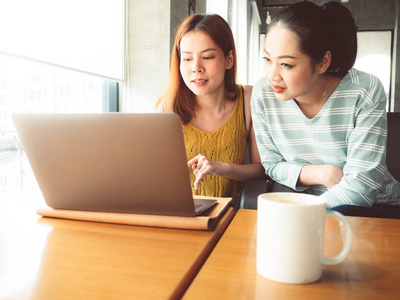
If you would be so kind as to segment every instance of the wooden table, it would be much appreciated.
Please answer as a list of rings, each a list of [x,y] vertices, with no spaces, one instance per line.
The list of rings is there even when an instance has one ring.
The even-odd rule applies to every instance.
[[[257,211],[251,210],[239,210],[221,239],[186,293],[183,299],[331,299],[400,299],[400,220],[356,217],[347,217],[354,232],[354,238],[352,250],[344,262],[335,266],[324,266],[321,280],[315,283],[302,285],[292,285],[273,282],[259,275],[256,270],[256,225]],[[342,241],[339,235],[340,223],[334,219],[328,219],[326,223],[326,233],[324,251],[325,255],[332,256],[338,253],[342,245]]]
[[[192,280],[234,216],[234,211],[230,208],[213,231],[180,230],[76,221],[46,218],[40,218],[35,211],[42,202],[40,194],[0,193],[0,299],[58,299],[97,299],[156,299],[179,298],[184,292]]]

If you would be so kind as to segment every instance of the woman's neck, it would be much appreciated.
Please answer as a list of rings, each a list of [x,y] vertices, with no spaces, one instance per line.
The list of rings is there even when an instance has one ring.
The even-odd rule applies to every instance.
[[[198,113],[218,114],[223,111],[225,110],[227,100],[225,94],[224,90],[222,90],[215,93],[206,95],[202,95],[196,96],[195,114]]]
[[[231,101],[224,96],[220,97],[202,97],[196,96],[196,104],[193,117],[192,116],[191,124],[200,129],[207,132],[212,132],[216,130],[225,123],[231,114],[235,106],[236,101]]]
[[[316,116],[332,94],[341,80],[341,78],[327,74],[325,74],[318,79],[315,84],[313,88],[306,94],[301,96],[294,99],[305,116],[309,118],[312,118]]]

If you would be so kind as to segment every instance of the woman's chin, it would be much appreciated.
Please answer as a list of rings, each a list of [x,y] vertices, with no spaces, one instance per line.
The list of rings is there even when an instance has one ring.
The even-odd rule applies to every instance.
[[[294,99],[281,93],[275,93],[275,96],[278,100],[283,101],[288,101]]]

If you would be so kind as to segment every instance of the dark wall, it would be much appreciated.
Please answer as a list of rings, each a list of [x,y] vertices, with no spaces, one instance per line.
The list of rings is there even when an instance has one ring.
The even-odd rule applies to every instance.
[[[343,2],[336,0],[346,6],[352,13],[359,30],[393,30],[393,55],[392,74],[391,97],[390,102],[391,111],[400,111],[400,29],[400,15],[399,0],[348,0],[348,2]],[[268,10],[272,16],[278,10],[285,6],[293,3],[300,2],[299,0],[257,0],[261,19],[263,23],[261,26],[261,32],[265,33],[267,28],[265,23],[267,12]],[[320,5],[329,2],[331,0],[308,0],[318,5]]]
[[[397,16],[397,8],[396,8],[398,0],[348,0],[348,2],[335,1],[340,2],[349,9],[352,13],[360,30],[369,30],[394,29],[395,27]],[[272,15],[275,12],[286,5],[289,5],[293,3],[300,2],[300,0],[258,0],[261,18],[264,22],[261,32],[266,32],[266,27],[265,20],[268,9]],[[330,0],[308,0],[308,2],[312,2],[319,5],[332,1]]]

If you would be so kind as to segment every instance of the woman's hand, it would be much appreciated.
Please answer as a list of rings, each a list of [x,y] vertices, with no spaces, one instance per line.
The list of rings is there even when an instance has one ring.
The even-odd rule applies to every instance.
[[[339,183],[344,175],[343,171],[341,168],[331,165],[322,165],[320,171],[321,180],[322,184],[326,186],[328,190],[334,186],[335,185]]]
[[[224,174],[224,168],[225,164],[221,162],[217,162],[206,157],[206,156],[200,154],[195,157],[187,162],[189,168],[193,169],[193,172],[196,177],[194,184],[195,189],[198,189],[200,182],[203,182],[203,178],[208,174],[211,174],[219,176],[223,176]]]
[[[328,190],[340,182],[344,174],[342,169],[338,167],[331,165],[304,165],[300,173],[299,180],[300,184],[305,185],[314,185],[321,184],[327,187]]]

